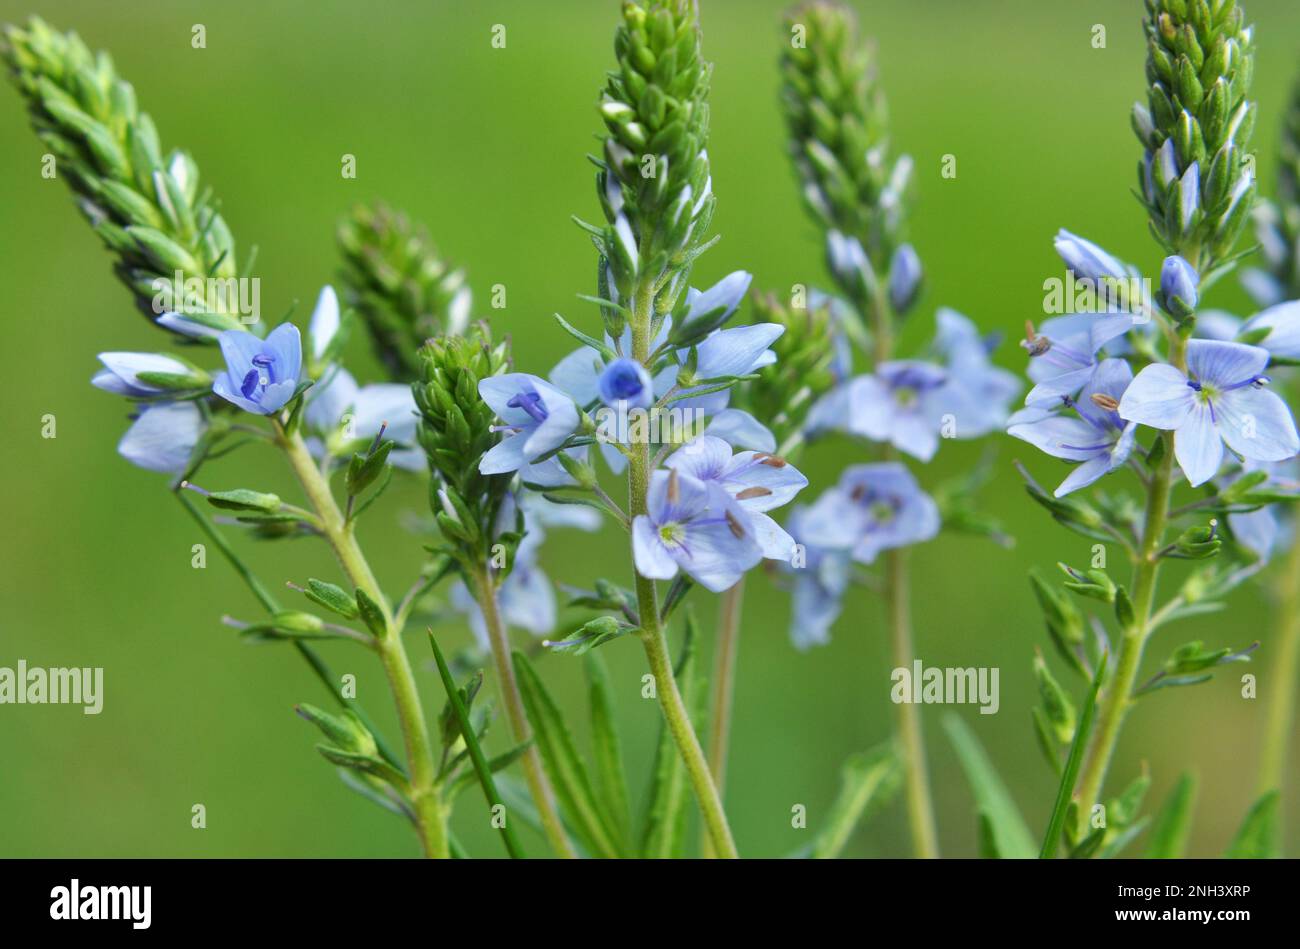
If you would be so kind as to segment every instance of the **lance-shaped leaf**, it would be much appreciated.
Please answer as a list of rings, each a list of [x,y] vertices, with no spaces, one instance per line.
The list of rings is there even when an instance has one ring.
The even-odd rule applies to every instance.
[[[630,802],[620,737],[615,719],[612,691],[606,666],[598,653],[587,653],[584,661],[588,684],[588,692],[595,765],[595,789],[613,825],[623,850],[630,851],[631,820]]]
[[[1036,852],[1032,837],[1006,786],[997,773],[980,743],[968,726],[957,715],[949,714],[942,721],[974,795],[980,819],[987,822],[988,832],[984,840],[993,849],[985,855],[1003,858],[1031,858]]]
[[[1226,858],[1245,859],[1271,859],[1280,857],[1280,828],[1278,818],[1279,792],[1275,790],[1266,793],[1254,803],[1225,854]]]
[[[1074,787],[1095,719],[1097,695],[1106,671],[1107,657],[1103,653],[1085,701],[1061,777],[1051,817],[1039,854],[1040,858],[1047,859],[1055,856],[1057,846],[1071,809],[1070,805]]]
[[[604,857],[615,858],[623,855],[618,848],[614,824],[601,807],[573,737],[557,706],[537,675],[532,665],[523,653],[514,650],[512,657],[529,720],[535,731],[534,739],[566,818],[589,852]]]
[[[830,810],[825,824],[813,844],[811,856],[820,859],[835,858],[842,852],[855,828],[891,800],[901,784],[902,770],[897,750],[892,743],[886,743],[870,750],[851,755],[842,766],[840,790]]]
[[[1145,856],[1151,859],[1176,859],[1183,857],[1191,827],[1192,812],[1196,790],[1196,781],[1190,773],[1183,773],[1155,817]]]

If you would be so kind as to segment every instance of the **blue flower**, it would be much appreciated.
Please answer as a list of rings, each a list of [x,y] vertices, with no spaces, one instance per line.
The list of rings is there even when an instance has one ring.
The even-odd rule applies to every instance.
[[[304,414],[308,428],[325,439],[323,447],[336,456],[353,449],[355,442],[371,442],[385,423],[384,435],[395,443],[388,460],[397,467],[412,471],[423,471],[427,462],[417,442],[417,409],[409,386],[396,384],[374,384],[360,387],[348,371],[339,366],[327,371],[321,382],[308,392]]]
[[[701,291],[688,287],[687,296],[688,311],[682,322],[688,323],[717,311],[722,311],[719,324],[730,317],[743,299],[753,279],[752,274],[745,271],[735,271],[723,278],[707,290]]]
[[[731,446],[722,439],[706,434],[693,439],[666,460],[665,465],[681,474],[701,481],[721,485],[744,509],[749,517],[756,541],[767,559],[790,561],[795,541],[766,513],[789,503],[808,483],[807,478],[786,461],[767,452],[745,451],[733,455]]]
[[[794,578],[790,632],[791,639],[796,648],[802,650],[829,642],[829,630],[842,611],[842,599],[850,581],[851,559],[848,550],[820,547],[810,541],[804,529],[808,508],[796,507],[791,513],[788,524],[790,532],[803,551],[802,563],[787,565]]]
[[[183,474],[188,466],[194,450],[204,431],[204,418],[193,401],[154,403],[143,409],[118,444],[118,452],[131,463],[151,471],[170,474]]]
[[[1074,410],[1075,416],[1028,409],[1024,413],[1037,413],[1037,417],[1010,425],[1007,433],[1034,445],[1052,456],[1079,463],[1054,492],[1058,498],[1091,484],[1125,464],[1133,449],[1137,425],[1120,418],[1116,409],[1133,378],[1131,369],[1126,360],[1112,358],[1102,361],[1077,399],[1066,397],[1062,404]]]
[[[892,308],[899,314],[907,313],[919,294],[922,276],[922,268],[919,256],[911,244],[902,244],[895,252],[891,260],[888,281],[888,291]]]
[[[980,336],[974,324],[962,314],[947,308],[940,308],[936,316],[937,327],[935,347],[942,358],[948,373],[947,383],[936,398],[943,414],[952,416],[956,423],[953,436],[960,439],[977,438],[999,429],[1005,424],[1010,413],[1010,404],[1023,387],[1017,375],[994,365],[989,357],[992,344]]]
[[[139,375],[143,373],[159,373],[173,375],[192,375],[191,367],[172,357],[160,354],[123,352],[105,352],[97,356],[105,368],[99,371],[91,380],[93,385],[105,391],[132,398],[147,398],[156,397],[166,393],[167,389],[141,381]]]
[[[1168,256],[1163,263],[1161,273],[1161,292],[1165,309],[1176,317],[1183,318],[1194,313],[1199,302],[1199,291],[1200,277],[1194,268],[1181,256]]]
[[[809,430],[835,429],[888,443],[924,461],[930,460],[937,450],[949,376],[945,369],[935,364],[916,360],[900,360],[880,363],[875,375],[858,376],[822,398],[809,414],[808,424]]]
[[[269,415],[281,409],[294,394],[301,374],[302,358],[300,333],[296,326],[286,322],[271,332],[265,340],[241,330],[227,330],[217,338],[228,368],[214,379],[213,390],[217,395],[251,413]]]
[[[1107,278],[1122,280],[1131,275],[1130,269],[1099,246],[1064,229],[1060,229],[1054,240],[1054,245],[1057,252],[1076,277],[1099,282]]]
[[[479,394],[505,424],[501,428],[507,436],[485,454],[478,469],[484,474],[497,474],[515,471],[558,449],[575,431],[579,423],[579,412],[572,399],[540,378],[525,373],[511,373],[482,379],[479,384]]]
[[[650,375],[642,364],[631,358],[621,357],[607,363],[596,382],[601,401],[612,408],[621,405],[630,408],[648,408],[654,401],[654,386]]]
[[[711,334],[696,347],[698,356],[694,377],[701,380],[732,376],[742,376],[775,362],[775,354],[769,350],[770,345],[784,333],[784,327],[774,323],[759,323],[718,330]]]
[[[1269,380],[1263,373],[1270,357],[1266,349],[1239,343],[1192,339],[1187,345],[1187,375],[1168,364],[1149,364],[1134,378],[1118,408],[1121,418],[1159,429],[1174,431],[1174,454],[1192,486],[1201,485],[1215,476],[1223,457],[1223,443],[1241,457],[1264,462],[1285,460],[1300,451],[1300,438],[1286,403],[1265,387]]]
[[[1268,351],[1275,358],[1295,362],[1300,360],[1300,299],[1271,306],[1252,317],[1241,327],[1241,335],[1262,336],[1256,344]]]
[[[1022,344],[1031,357],[1028,369],[1029,378],[1036,383],[1026,397],[1025,404],[1056,406],[1064,395],[1076,395],[1092,376],[1097,363],[1097,353],[1110,344],[1122,342],[1121,337],[1136,325],[1132,314],[1107,312],[1098,314],[1082,313],[1052,318],[1043,323],[1037,334],[1032,333]]]
[[[755,538],[750,517],[735,499],[718,484],[704,482],[673,470],[657,470],[652,475],[647,498],[648,513],[635,517],[632,530],[634,559],[637,571],[646,578],[668,580],[682,570],[711,592],[722,592],[735,584],[743,574],[763,559],[763,553]]]
[[[923,492],[906,466],[895,461],[852,466],[846,469],[836,487],[828,490],[806,511],[800,524],[801,536],[808,544],[823,549],[848,551],[854,560],[866,564],[872,563],[881,551],[907,546],[931,539],[939,532],[941,521],[938,507],[930,496]]]

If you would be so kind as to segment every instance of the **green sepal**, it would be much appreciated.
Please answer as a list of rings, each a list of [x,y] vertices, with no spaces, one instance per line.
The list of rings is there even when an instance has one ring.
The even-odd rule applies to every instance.
[[[374,636],[381,639],[387,635],[387,623],[381,608],[362,588],[356,588],[355,597],[360,617]]]
[[[358,618],[359,612],[356,600],[342,588],[334,584],[311,578],[302,592],[308,599],[327,609],[350,620]]]

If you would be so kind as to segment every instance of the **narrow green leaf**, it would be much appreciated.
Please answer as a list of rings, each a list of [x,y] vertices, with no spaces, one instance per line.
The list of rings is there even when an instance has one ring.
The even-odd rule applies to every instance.
[[[1005,785],[996,772],[975,735],[956,714],[948,714],[942,721],[969,782],[980,814],[987,820],[998,855],[1004,858],[1031,858],[1036,853],[1033,839]]]
[[[490,808],[505,807],[492,778],[493,769],[487,760],[478,741],[466,707],[432,631],[428,635],[444,688],[460,722],[460,732],[466,743],[472,763]],[[510,856],[515,859],[523,859],[524,853],[515,836],[508,818],[500,828],[503,840]]]
[[[1107,843],[1098,855],[1100,859],[1111,859],[1116,857],[1145,830],[1150,822],[1150,817],[1144,817],[1127,826]]]
[[[1095,719],[1097,694],[1106,671],[1107,656],[1103,653],[1083,707],[1062,775],[1049,824],[1039,854],[1040,858],[1047,859],[1054,857],[1069,810],[1074,786]]]
[[[553,700],[525,655],[515,650],[512,657],[529,720],[535,731],[534,739],[565,814],[589,851],[602,857],[615,858],[621,856],[613,831],[597,800],[585,766],[578,752],[572,735]]]
[[[1231,844],[1225,853],[1225,857],[1236,859],[1271,859],[1280,857],[1280,827],[1278,819],[1279,792],[1275,790],[1263,795],[1253,804]]]
[[[606,664],[598,653],[587,653],[584,661],[587,678],[594,753],[596,790],[613,824],[623,849],[630,850],[631,821],[630,798],[627,783],[620,737],[616,725],[611,688]]]
[[[842,766],[840,791],[830,810],[826,823],[813,844],[812,857],[819,859],[835,858],[842,852],[856,826],[889,801],[897,791],[902,779],[902,769],[895,745],[886,743],[870,750],[851,755]]]
[[[1196,780],[1190,773],[1184,773],[1166,799],[1156,816],[1145,856],[1152,859],[1176,859],[1183,857],[1191,825],[1192,810],[1196,791]]]

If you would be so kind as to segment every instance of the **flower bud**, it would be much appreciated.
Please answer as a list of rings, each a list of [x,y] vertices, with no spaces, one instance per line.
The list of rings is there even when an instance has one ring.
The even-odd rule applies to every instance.
[[[1182,257],[1175,255],[1165,259],[1161,272],[1161,302],[1165,309],[1178,320],[1183,320],[1193,315],[1199,302],[1199,288],[1200,278],[1195,269]]]
[[[622,357],[609,362],[598,378],[598,391],[602,402],[612,407],[622,403],[628,407],[637,408],[648,408],[654,400],[653,383],[649,373],[640,363],[633,359]]]
[[[888,282],[888,288],[891,305],[897,314],[903,315],[910,309],[919,294],[922,277],[922,268],[919,256],[911,244],[904,244],[896,250],[891,261]]]

